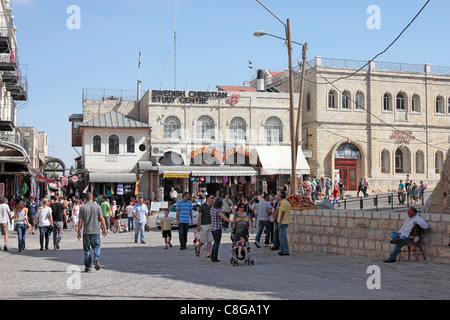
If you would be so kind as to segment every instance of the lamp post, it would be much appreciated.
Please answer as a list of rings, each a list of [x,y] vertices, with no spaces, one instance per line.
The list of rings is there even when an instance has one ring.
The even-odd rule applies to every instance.
[[[307,43],[303,44],[291,40],[290,25],[290,20],[288,19],[285,25],[279,18],[274,15],[285,26],[286,34],[286,38],[284,38],[270,34],[263,30],[259,30],[253,33],[255,37],[260,37],[266,35],[286,41],[288,50],[289,89],[290,99],[289,118],[290,130],[291,152],[291,181],[290,194],[292,195],[297,193],[297,187],[296,169],[298,150],[298,145],[300,141],[301,125],[301,118],[304,82],[306,67],[306,61]],[[302,66],[302,76],[300,88],[300,95],[298,109],[297,119],[294,132],[294,92],[292,60],[292,43],[297,44],[302,46],[302,57],[303,61]],[[257,0],[261,5],[261,3]]]

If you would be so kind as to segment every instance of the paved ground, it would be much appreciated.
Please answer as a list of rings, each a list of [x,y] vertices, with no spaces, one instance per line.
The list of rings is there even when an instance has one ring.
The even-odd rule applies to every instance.
[[[173,248],[165,251],[161,237],[152,219],[152,227],[145,244],[135,244],[132,233],[110,234],[102,239],[101,270],[84,273],[83,261],[82,244],[76,238],[76,232],[65,231],[60,250],[39,251],[39,235],[26,235],[27,251],[19,253],[17,249],[17,235],[10,232],[9,251],[0,251],[0,270],[2,270],[0,299],[56,299],[60,300],[81,299],[97,300],[150,299],[227,299],[250,300],[345,299],[450,299],[450,269],[448,265],[425,262],[405,261],[393,264],[384,264],[378,259],[360,258],[330,255],[305,254],[293,253],[289,256],[279,256],[268,248],[252,248],[252,255],[255,261],[255,266],[241,265],[234,267],[229,263],[231,246],[228,233],[223,234],[219,257],[222,262],[214,263],[207,259],[203,250],[200,258],[195,257],[192,244],[185,252],[178,249],[178,233],[174,231]],[[369,266],[379,266],[381,289],[368,289],[366,282],[373,272],[367,273]],[[193,241],[192,228],[189,234],[189,244]]]

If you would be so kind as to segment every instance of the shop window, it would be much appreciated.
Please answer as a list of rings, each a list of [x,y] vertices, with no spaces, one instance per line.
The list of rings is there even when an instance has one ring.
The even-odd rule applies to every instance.
[[[135,151],[135,141],[134,137],[130,136],[127,139],[127,153],[134,153]]]
[[[97,135],[95,137],[94,135],[93,142],[93,152],[101,152],[101,137]]]
[[[109,154],[119,154],[119,137],[116,135],[111,135],[109,138]]]

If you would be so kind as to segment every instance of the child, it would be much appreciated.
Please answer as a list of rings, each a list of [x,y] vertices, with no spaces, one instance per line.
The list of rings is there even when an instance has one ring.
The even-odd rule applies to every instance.
[[[161,219],[161,230],[162,236],[165,240],[165,249],[168,249],[168,244],[171,248],[172,247],[171,240],[172,235],[171,234],[171,219],[172,218],[168,217],[169,213],[168,209],[165,209],[164,212],[165,216]]]
[[[245,260],[249,259],[248,258],[248,241],[243,237],[245,236],[240,236],[239,240],[236,244],[235,248],[234,249],[238,248],[238,258],[241,259],[242,259],[242,250],[244,250],[245,256]]]
[[[339,202],[338,201],[338,196],[339,192],[337,188],[336,187],[333,191],[334,199],[333,204],[333,208],[336,203],[337,203],[339,207],[341,206]]]

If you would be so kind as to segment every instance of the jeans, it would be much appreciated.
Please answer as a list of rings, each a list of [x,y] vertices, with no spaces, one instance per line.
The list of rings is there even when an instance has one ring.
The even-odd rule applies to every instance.
[[[287,254],[289,253],[289,249],[287,236],[287,232],[288,224],[281,224],[281,226],[279,226],[279,232],[280,242],[281,252],[285,254]]]
[[[219,248],[221,240],[222,234],[222,229],[220,229],[212,231],[212,234],[214,239],[214,243],[212,247],[211,254],[211,260],[216,261],[218,260],[218,256]]]
[[[53,240],[54,246],[60,245],[59,244],[62,238],[63,222],[64,221],[54,221],[53,226]]]
[[[45,248],[48,249],[49,239],[50,232],[49,227],[50,226],[41,226],[43,227],[39,227],[40,237],[40,247],[43,248],[44,246],[44,238],[45,240]]]
[[[128,229],[129,233],[130,231],[134,231],[134,217],[128,217]]]
[[[274,247],[280,247],[279,230],[279,225],[276,221],[274,224],[273,236],[272,243]]]
[[[390,254],[390,259],[396,259],[402,247],[406,244],[407,238],[408,237],[401,235],[400,238],[404,241],[399,244],[395,244]],[[398,233],[399,232],[391,232],[390,237],[391,235],[392,240],[393,240],[399,237]]]
[[[27,229],[27,225],[23,224],[17,224],[18,243],[19,250],[25,250],[25,237]]]
[[[184,249],[184,248],[188,248],[186,247],[187,243],[187,237],[190,223],[182,223],[180,222],[178,226],[179,237],[180,243],[180,247]]]
[[[135,234],[135,241],[137,241],[140,233],[140,241],[143,242],[145,241],[145,226],[147,222],[141,222],[137,220],[134,222],[136,223]]]
[[[91,255],[90,251],[91,247],[94,251],[94,259],[100,261],[100,234],[83,234],[83,243],[84,259],[84,263],[85,267],[90,268],[92,263]]]
[[[258,228],[258,232],[255,239],[256,242],[259,242],[264,228],[265,228],[266,232],[266,234],[264,244],[269,244],[270,234],[271,233],[270,228],[270,220],[260,220],[259,223]]]
[[[335,197],[333,203],[332,202],[333,208],[336,203],[337,203],[339,207],[341,206],[339,202],[337,197]]]

